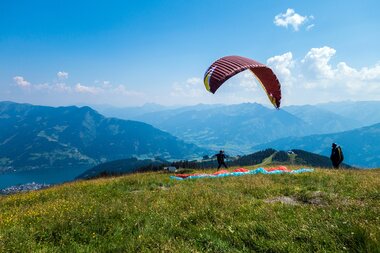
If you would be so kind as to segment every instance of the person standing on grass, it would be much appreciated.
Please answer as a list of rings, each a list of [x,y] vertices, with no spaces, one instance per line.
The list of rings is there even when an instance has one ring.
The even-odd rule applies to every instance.
[[[216,156],[218,164],[218,169],[220,169],[222,165],[226,168],[228,168],[225,162],[226,155],[225,155],[223,150],[219,150],[221,151],[217,154],[213,156],[215,157]]]
[[[344,158],[342,150],[340,146],[339,146],[335,143],[332,144],[332,149],[330,158],[332,162],[332,164],[335,169],[338,169],[340,164],[341,164]]]

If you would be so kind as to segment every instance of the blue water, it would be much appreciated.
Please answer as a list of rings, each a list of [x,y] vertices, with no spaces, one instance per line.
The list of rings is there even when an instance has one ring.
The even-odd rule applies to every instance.
[[[42,169],[37,169],[29,171],[12,172],[3,174],[0,174],[0,189],[6,188],[11,186],[16,185],[34,182],[36,183],[55,184],[61,183],[73,180],[79,175],[89,168],[79,167],[81,168],[72,168],[66,169],[68,168]]]

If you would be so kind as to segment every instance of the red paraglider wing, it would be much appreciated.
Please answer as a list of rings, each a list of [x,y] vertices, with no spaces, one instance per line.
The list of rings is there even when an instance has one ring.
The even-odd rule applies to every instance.
[[[257,78],[261,84],[267,94],[269,99],[276,108],[280,108],[281,96],[281,86],[276,76],[270,68],[265,65],[254,60],[239,56],[226,56],[214,62],[208,69],[205,74],[204,79],[204,83],[207,90],[213,93],[226,81],[233,76],[245,70],[249,69]]]

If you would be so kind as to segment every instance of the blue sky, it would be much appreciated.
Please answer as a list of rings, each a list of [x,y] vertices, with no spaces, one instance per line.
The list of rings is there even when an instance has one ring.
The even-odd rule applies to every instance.
[[[264,93],[250,73],[243,73],[231,79],[214,95],[207,93],[202,83],[203,73],[213,61],[225,55],[239,55],[248,57],[269,65],[281,80],[283,91],[283,104],[311,104],[330,101],[351,100],[380,100],[380,30],[379,1],[282,1],[183,0],[115,1],[59,1],[37,0],[33,1],[0,1],[0,99],[48,105],[91,104],[108,104],[118,106],[130,106],[153,102],[167,105],[178,104],[258,102],[268,104]]]

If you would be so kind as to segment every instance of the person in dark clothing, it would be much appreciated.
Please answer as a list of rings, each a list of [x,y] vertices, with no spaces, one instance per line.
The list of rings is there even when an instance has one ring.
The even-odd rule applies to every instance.
[[[222,165],[226,168],[227,168],[227,166],[224,160],[226,157],[226,155],[225,155],[223,150],[219,150],[221,151],[217,154],[213,156],[215,157],[216,156],[218,164],[218,169],[220,169]]]
[[[343,160],[344,158],[342,150],[340,146],[339,146],[335,143],[332,144],[332,149],[330,158],[332,162],[333,167],[337,169],[339,168],[339,166]]]

